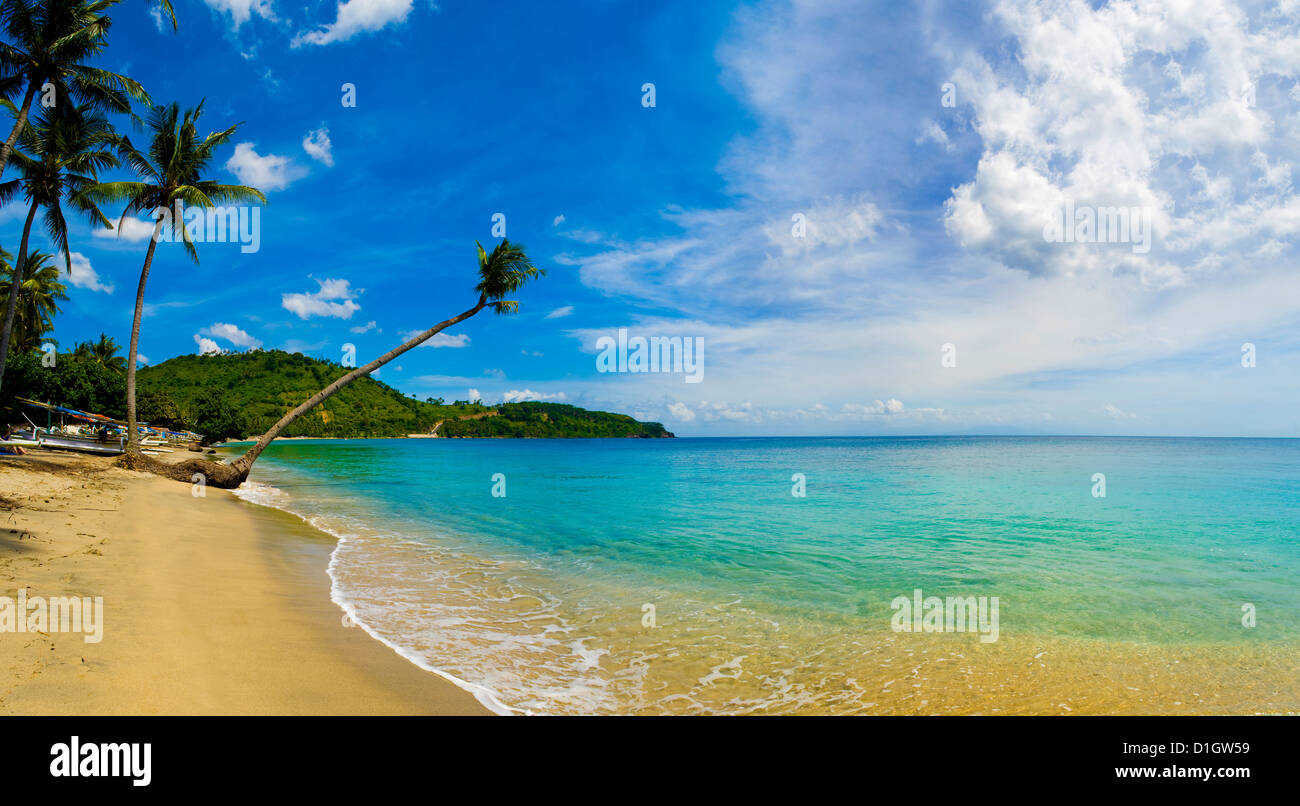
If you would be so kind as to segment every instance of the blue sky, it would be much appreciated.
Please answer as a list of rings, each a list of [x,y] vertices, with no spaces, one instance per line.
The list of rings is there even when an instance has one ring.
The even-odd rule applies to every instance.
[[[116,9],[106,64],[140,79],[158,102],[205,103],[205,130],[244,122],[213,172],[264,188],[260,250],[242,255],[237,244],[201,244],[197,267],[174,245],[160,244],[149,287],[140,353],[153,362],[204,349],[282,348],[337,360],[350,342],[362,362],[473,303],[474,240],[492,245],[494,213],[550,274],[523,292],[518,317],[479,316],[382,370],[380,379],[418,397],[560,400],[661,421],[680,435],[959,433],[1068,433],[1298,436],[1300,286],[1294,274],[1300,209],[1292,178],[1300,119],[1300,11],[1293,4],[1036,2],[877,4],[851,2],[663,3],[489,3],[365,0],[302,6],[269,0],[177,0],[180,31],[159,27],[142,0],[126,0]],[[125,344],[145,242],[135,226],[118,237],[77,223],[72,245],[79,257],[55,336],[65,345],[106,332]],[[625,327],[633,335],[703,339],[704,380],[687,384],[682,374],[597,373],[596,341]],[[1053,243],[1044,227],[1067,209],[1125,207],[1151,223],[1151,242]],[[16,244],[22,209],[0,209],[0,240]],[[356,108],[341,105],[343,83],[356,85]],[[1241,366],[1244,343],[1255,344],[1256,366]],[[642,105],[645,83],[655,84],[655,106]]]

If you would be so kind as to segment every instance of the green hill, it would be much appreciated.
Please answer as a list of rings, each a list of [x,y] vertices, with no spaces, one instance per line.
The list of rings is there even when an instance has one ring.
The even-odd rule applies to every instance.
[[[139,417],[146,422],[193,430],[213,438],[236,438],[263,433],[282,415],[350,370],[338,364],[282,351],[259,351],[237,354],[180,356],[139,371]],[[588,411],[571,405],[527,402],[489,406],[462,401],[447,405],[440,400],[416,400],[375,379],[361,377],[285,430],[284,436],[327,437],[394,437],[435,432],[438,437],[672,437],[660,423],[641,423],[625,415]]]

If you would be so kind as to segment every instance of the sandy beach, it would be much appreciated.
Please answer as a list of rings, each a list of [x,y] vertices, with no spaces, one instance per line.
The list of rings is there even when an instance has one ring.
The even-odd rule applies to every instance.
[[[284,513],[251,505],[222,490],[208,489],[198,498],[187,485],[113,467],[112,459],[51,452],[0,459],[0,597],[103,597],[103,639],[89,644],[79,632],[0,632],[0,714],[274,714],[489,714],[471,695],[451,683],[418,668],[360,630],[345,625],[342,611],[331,601],[326,565],[335,540]]]

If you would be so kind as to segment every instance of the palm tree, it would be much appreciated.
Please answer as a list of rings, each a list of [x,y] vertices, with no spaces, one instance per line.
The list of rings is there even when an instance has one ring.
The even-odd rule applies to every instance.
[[[26,127],[33,100],[38,92],[45,93],[47,83],[52,87],[56,108],[69,102],[105,112],[131,113],[131,99],[150,104],[149,96],[139,83],[127,77],[88,64],[104,50],[111,19],[103,14],[120,0],[0,0],[0,27],[5,39],[0,45],[0,97],[10,99],[22,95],[22,103],[16,110],[14,126],[0,149],[0,177],[4,173],[20,134]]]
[[[193,460],[177,465],[152,466],[155,471],[189,482],[193,473],[202,473],[209,484],[222,488],[237,488],[247,477],[254,463],[271,442],[296,420],[358,378],[365,376],[426,341],[447,328],[468,319],[489,306],[499,315],[518,311],[518,301],[505,299],[520,289],[526,282],[545,274],[545,270],[534,266],[521,245],[502,240],[489,255],[480,243],[477,248],[479,284],[474,288],[479,297],[474,307],[439,323],[376,359],[344,375],[286,414],[258,439],[252,448],[229,464],[198,460]]]
[[[148,246],[138,285],[127,360],[128,453],[139,454],[136,412],[136,377],[138,346],[145,290],[155,251],[164,223],[164,214],[178,203],[192,207],[210,208],[225,202],[266,202],[264,195],[257,189],[241,185],[225,185],[203,177],[218,148],[228,142],[240,124],[200,139],[196,125],[204,106],[200,104],[182,115],[176,103],[153,108],[145,123],[151,139],[147,154],[137,150],[127,137],[120,137],[119,146],[123,159],[142,180],[102,183],[87,188],[78,195],[88,205],[126,202],[119,224],[119,229],[128,216],[147,211],[155,215],[156,221]],[[189,231],[182,221],[173,221],[172,230],[181,236],[188,254],[196,264],[199,258]]]
[[[119,354],[121,348],[114,339],[101,332],[99,340],[95,342],[79,342],[74,349],[73,354],[75,359],[90,362],[118,372],[124,371],[126,366],[126,359]]]
[[[59,311],[58,302],[68,300],[66,285],[61,282],[59,268],[51,263],[52,255],[38,252],[28,256],[27,264],[28,272],[21,286],[15,320],[13,325],[11,345],[14,352],[27,352],[39,349],[46,340],[45,335],[53,330],[53,318]],[[12,271],[6,260],[0,263],[0,278],[8,279]]]
[[[81,191],[95,184],[98,171],[116,166],[118,162],[111,149],[119,138],[106,119],[87,106],[68,110],[54,110],[38,118],[36,125],[25,130],[20,139],[22,149],[14,152],[11,159],[20,167],[21,178],[0,184],[0,204],[22,192],[29,205],[0,334],[0,383],[3,378],[19,292],[25,273],[30,234],[38,208],[44,208],[44,229],[63,256],[68,273],[72,271],[66,221],[62,207],[65,202],[79,212],[111,229],[111,224],[95,205],[80,197]]]

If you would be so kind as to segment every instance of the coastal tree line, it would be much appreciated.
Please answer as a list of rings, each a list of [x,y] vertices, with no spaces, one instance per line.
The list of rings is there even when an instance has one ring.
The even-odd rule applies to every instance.
[[[137,284],[130,337],[122,368],[122,405],[129,435],[123,464],[188,481],[196,471],[220,488],[239,486],[265,448],[300,419],[343,389],[446,329],[489,309],[498,314],[516,313],[519,303],[512,298],[524,284],[544,274],[519,245],[503,240],[490,251],[477,244],[477,281],[467,309],[438,323],[377,358],[338,377],[279,417],[245,454],[226,464],[195,459],[178,465],[165,465],[142,453],[137,425],[142,419],[137,385],[139,344],[146,291],[164,224],[163,213],[178,205],[201,208],[267,202],[258,188],[222,183],[208,175],[215,156],[232,138],[240,123],[201,136],[202,101],[185,110],[176,102],[156,104],[139,81],[95,65],[108,46],[112,11],[121,0],[0,0],[0,103],[14,120],[0,151],[0,203],[21,198],[28,208],[16,253],[0,252],[0,289],[7,288],[0,342],[0,391],[4,391],[10,355],[30,358],[45,342],[67,288],[58,280],[57,257],[30,248],[36,220],[70,274],[74,269],[68,238],[68,216],[82,217],[95,226],[120,229],[129,216],[150,215],[155,221]],[[116,128],[109,115],[123,116],[144,130],[139,146]],[[83,384],[110,378],[73,353]],[[198,252],[188,229],[181,224],[171,240],[180,240],[190,260],[198,262]],[[157,6],[178,30],[171,0],[146,0]],[[136,178],[114,181],[100,176],[121,168]],[[162,255],[157,269],[171,270],[175,262]],[[122,207],[115,226],[107,213]],[[115,396],[116,386],[110,382],[104,396]],[[154,396],[149,404],[167,407]]]

